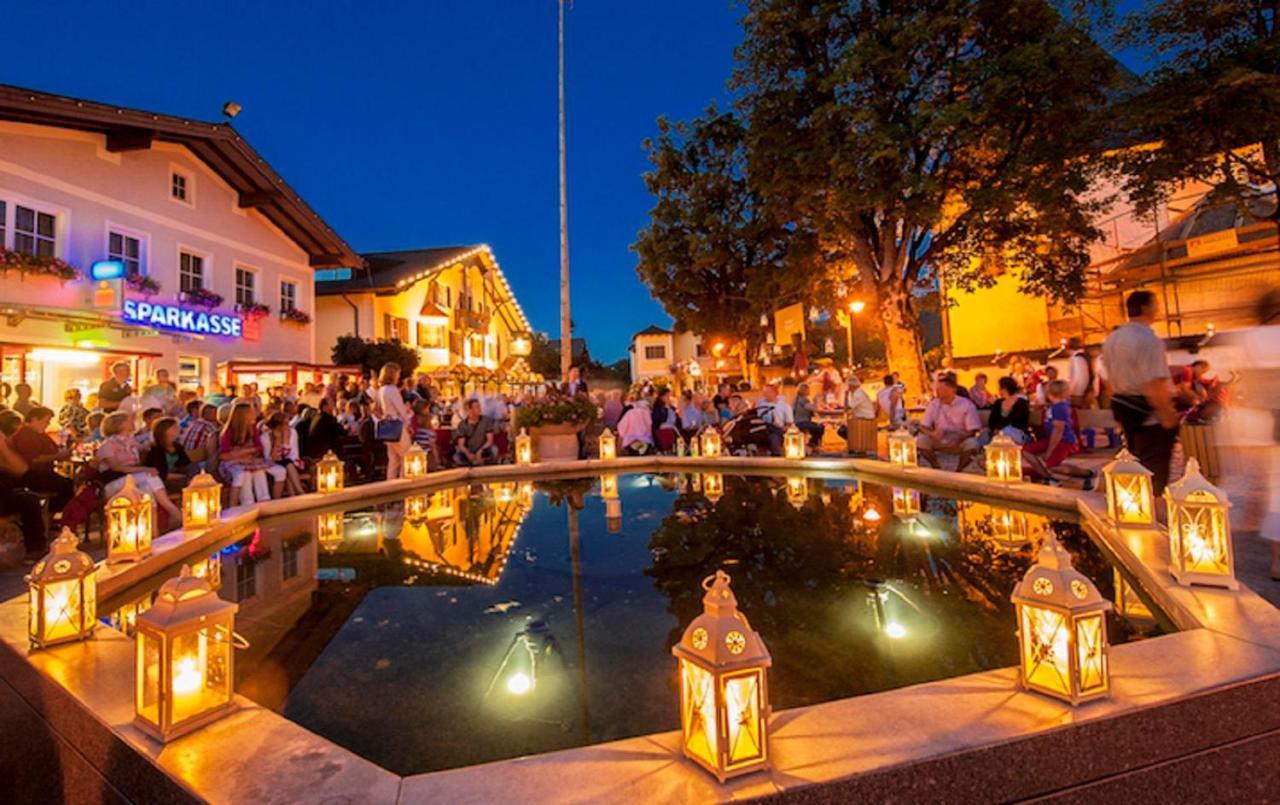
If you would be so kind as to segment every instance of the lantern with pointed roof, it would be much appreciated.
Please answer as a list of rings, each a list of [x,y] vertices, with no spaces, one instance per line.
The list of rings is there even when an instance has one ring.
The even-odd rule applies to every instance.
[[[706,473],[701,475],[701,487],[703,496],[710,502],[714,504],[723,497],[724,491],[724,482],[722,473]]]
[[[788,459],[794,460],[803,459],[806,454],[805,436],[793,422],[784,433],[784,456]]]
[[[720,456],[722,452],[722,442],[721,435],[717,429],[713,427],[707,427],[702,433],[700,439],[701,456],[711,458]]]
[[[1239,588],[1234,573],[1234,560],[1228,513],[1230,504],[1227,495],[1202,476],[1197,458],[1187,460],[1184,476],[1166,488],[1164,493],[1167,504],[1170,548],[1170,570],[1175,580],[1184,585],[1199,584],[1234,589]]]
[[[617,456],[617,449],[616,436],[607,426],[600,436],[598,442],[598,446],[599,458],[603,460],[614,460]]]
[[[28,606],[29,638],[32,648],[41,648],[90,637],[96,624],[96,598],[95,565],[91,558],[77,549],[78,541],[73,532],[65,527],[51,545],[50,553],[40,560],[25,579],[28,586]]]
[[[1103,468],[1104,482],[1109,516],[1112,522],[1119,526],[1142,527],[1154,525],[1154,511],[1152,485],[1152,472],[1144,466],[1126,449],[1121,449],[1112,461]]]
[[[737,607],[728,575],[719,571],[704,580],[704,613],[693,620],[672,652],[678,659],[681,711],[682,747],[684,755],[714,774],[721,782],[738,775],[767,768],[768,719],[769,715],[767,672],[772,660],[766,646]]]
[[[151,608],[139,615],[136,622],[135,705],[135,726],[163,743],[176,738],[223,716],[231,710],[234,677],[233,634],[236,604],[222,600],[206,580],[195,578],[184,565],[179,576],[168,580],[161,587]]]
[[[1023,479],[1021,455],[1023,448],[1003,432],[998,432],[985,448],[986,478],[1002,482],[1019,482]]]
[[[421,446],[414,444],[405,452],[403,459],[403,478],[414,479],[426,476],[428,471],[428,456]]]
[[[916,438],[905,428],[901,428],[888,434],[888,448],[890,463],[896,466],[908,468],[918,466]]]
[[[183,490],[182,497],[183,529],[205,528],[218,522],[221,511],[221,499],[222,487],[208,472],[200,471]]]
[[[332,451],[328,451],[316,465],[315,470],[315,476],[316,492],[321,493],[327,493],[341,490],[344,486],[345,467],[342,460],[337,457]]]
[[[1039,551],[1037,562],[1028,571],[1011,596],[1016,612],[1020,650],[1019,676],[1022,687],[1077,704],[1110,694],[1106,614],[1113,606],[1102,597],[1091,581],[1072,567],[1070,555],[1052,535],[1047,535]]]
[[[138,490],[132,476],[125,476],[124,484],[118,492],[108,500],[105,509],[108,548],[107,563],[112,564],[139,560],[151,555],[154,532],[154,503],[152,494]]]
[[[525,428],[521,428],[520,433],[516,436],[515,443],[515,462],[519,465],[526,465],[532,463],[533,459],[532,452],[532,440]]]

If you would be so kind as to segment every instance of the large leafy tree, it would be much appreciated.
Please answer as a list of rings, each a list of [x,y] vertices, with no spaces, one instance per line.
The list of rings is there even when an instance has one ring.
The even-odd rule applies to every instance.
[[[1084,27],[1067,21],[1044,0],[749,0],[734,82],[747,123],[746,144],[753,179],[769,218],[785,220],[816,238],[826,270],[810,272],[809,280],[847,279],[883,319],[889,362],[914,389],[926,385],[916,316],[918,295],[937,286],[939,274],[958,287],[991,282],[993,266],[1014,268],[1026,291],[1071,301],[1081,290],[1089,243],[1098,236],[1090,221],[1106,200],[1089,193],[1102,166],[1088,157],[1097,133],[1095,115],[1117,78],[1116,64],[1091,41]]]
[[[1166,0],[1150,4],[1127,19],[1120,30],[1120,42],[1152,54],[1159,62],[1148,78],[1151,88],[1117,108],[1117,119],[1129,141],[1160,145],[1123,151],[1127,191],[1142,209],[1152,209],[1189,180],[1208,183],[1215,197],[1243,200],[1259,186],[1280,183],[1280,4],[1273,0]],[[1244,208],[1280,223],[1280,208],[1245,204]]]
[[[645,142],[653,168],[645,177],[646,186],[656,198],[648,227],[641,231],[633,248],[639,257],[638,274],[674,321],[676,329],[741,339],[754,348],[760,336],[759,316],[777,305],[776,283],[787,276],[784,267],[797,261],[794,232],[768,219],[762,212],[762,201],[750,178],[745,127],[737,115],[711,106],[700,118],[687,122],[658,121],[659,137]]]

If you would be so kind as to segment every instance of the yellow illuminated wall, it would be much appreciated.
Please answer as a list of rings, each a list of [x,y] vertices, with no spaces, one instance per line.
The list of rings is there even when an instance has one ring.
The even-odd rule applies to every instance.
[[[994,286],[969,292],[947,289],[952,305],[949,312],[953,353],[955,357],[989,355],[999,350],[1006,353],[1046,348],[1049,344],[1048,321],[1048,306],[1045,299],[1020,293],[1017,275],[1006,273],[998,278]]]

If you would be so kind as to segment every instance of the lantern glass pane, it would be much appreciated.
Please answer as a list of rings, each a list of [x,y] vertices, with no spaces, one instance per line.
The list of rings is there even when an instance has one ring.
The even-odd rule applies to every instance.
[[[47,643],[77,637],[80,631],[82,605],[81,588],[79,578],[49,583],[42,588],[44,599],[44,633],[42,640]]]
[[[1070,680],[1069,629],[1065,614],[1045,608],[1023,605],[1021,611],[1022,665],[1024,679],[1028,685],[1069,696],[1071,692]]]
[[[1152,493],[1149,479],[1144,475],[1113,475],[1111,486],[1113,494],[1113,517],[1120,524],[1146,525],[1152,523]]]
[[[137,716],[158,728],[161,726],[161,669],[161,638],[147,631],[139,629],[136,634],[135,708]]]
[[[1179,540],[1182,567],[1186,572],[1219,575],[1225,575],[1230,572],[1227,554],[1225,519],[1223,510],[1218,507],[1210,507],[1191,504],[1175,505],[1175,526]]]
[[[1077,618],[1076,623],[1076,640],[1077,662],[1080,676],[1079,683],[1080,695],[1105,690],[1107,685],[1104,618],[1101,612]]]
[[[726,676],[722,681],[725,706],[727,749],[727,769],[764,759],[765,751],[765,737],[763,720],[761,716],[763,709],[762,671],[758,669],[751,670]]]
[[[682,699],[684,709],[682,721],[685,751],[713,769],[718,766],[716,699],[713,675],[707,670],[685,659],[680,659]]]
[[[207,627],[180,635],[173,639],[170,663],[173,723],[177,724],[229,702],[230,694],[229,666],[230,634],[225,625],[212,625]]]
[[[41,618],[40,605],[41,589],[39,585],[32,584],[28,589],[28,614],[29,636],[33,641],[40,637],[40,624]]]

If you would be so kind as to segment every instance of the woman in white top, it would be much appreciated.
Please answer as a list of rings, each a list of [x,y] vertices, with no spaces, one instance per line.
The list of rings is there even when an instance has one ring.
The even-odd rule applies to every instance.
[[[388,457],[387,472],[387,480],[401,478],[403,471],[403,456],[412,444],[411,437],[413,414],[404,401],[399,388],[400,366],[390,361],[383,366],[378,381],[379,387],[375,395],[379,420],[399,420],[402,424],[400,440],[385,442]]]

